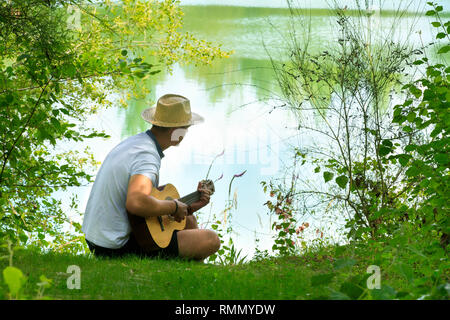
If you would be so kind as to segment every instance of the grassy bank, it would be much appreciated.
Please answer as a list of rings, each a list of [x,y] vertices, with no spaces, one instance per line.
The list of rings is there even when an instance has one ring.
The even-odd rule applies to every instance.
[[[45,289],[43,295],[52,299],[250,299],[449,299],[449,271],[448,254],[440,247],[438,242],[423,242],[417,239],[407,241],[401,245],[396,245],[395,240],[389,243],[379,242],[370,242],[360,245],[332,246],[311,250],[303,255],[286,257],[264,259],[240,265],[222,266],[180,260],[140,259],[136,257],[128,257],[117,259],[100,259],[87,255],[78,256],[52,253],[42,254],[28,250],[15,250],[12,264],[21,270],[27,278],[20,297],[30,299],[39,297],[37,290],[41,274],[52,280],[51,286]],[[81,289],[67,289],[67,280],[72,274],[66,272],[69,265],[78,265],[81,271]],[[372,265],[379,267],[381,288],[369,290],[367,286],[367,279],[375,273],[367,273],[367,268]],[[2,274],[0,282],[0,298],[9,299],[9,289]],[[8,259],[1,259],[1,270],[9,265]]]

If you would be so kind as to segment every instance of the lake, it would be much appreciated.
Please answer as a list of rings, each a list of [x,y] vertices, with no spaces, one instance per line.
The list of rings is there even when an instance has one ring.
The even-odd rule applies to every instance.
[[[175,66],[172,74],[163,71],[147,80],[146,87],[151,91],[145,99],[126,101],[127,109],[119,107],[101,111],[87,123],[111,135],[109,140],[93,140],[88,143],[98,161],[102,161],[113,147],[125,138],[146,130],[150,126],[140,118],[141,111],[156,102],[159,97],[167,93],[182,94],[190,99],[192,110],[207,119],[203,124],[191,127],[180,146],[166,149],[160,172],[160,184],[171,183],[176,186],[181,196],[194,191],[199,180],[204,178],[214,157],[225,150],[224,156],[217,158],[210,172],[210,178],[214,180],[223,174],[223,178],[216,182],[216,190],[209,205],[201,210],[200,222],[204,222],[203,227],[211,227],[205,222],[215,214],[218,219],[225,219],[223,213],[228,197],[228,184],[233,175],[247,170],[243,176],[234,180],[232,190],[237,196],[237,208],[233,211],[232,224],[234,232],[232,236],[236,246],[245,255],[252,256],[255,246],[255,239],[259,240],[258,248],[270,250],[273,243],[271,227],[272,221],[264,204],[270,197],[263,192],[260,182],[283,177],[287,166],[291,164],[291,151],[293,146],[303,146],[312,142],[315,137],[298,134],[296,120],[292,113],[280,107],[281,102],[274,98],[279,93],[266,48],[276,59],[286,46],[283,37],[287,31],[289,21],[289,12],[284,1],[264,0],[259,1],[227,0],[227,6],[221,5],[223,1],[192,1],[180,1],[184,9],[184,29],[198,38],[204,39],[227,50],[235,50],[230,58],[215,62],[211,67]],[[337,43],[331,23],[336,19],[327,8],[328,1],[301,1],[307,9],[314,5],[311,15],[313,46],[332,46]],[[431,40],[431,28],[428,17],[423,17],[416,21],[410,16],[401,19],[400,32],[406,33],[412,28],[420,29],[425,42]],[[311,230],[321,229],[335,241],[341,240],[337,230],[340,226],[336,221],[311,217],[302,222],[309,222]],[[80,203],[79,210],[84,211],[91,186],[72,188]],[[380,15],[373,21],[382,28],[392,22],[392,16]],[[395,1],[382,1],[382,8],[392,10]],[[413,8],[424,6],[424,1],[410,1]],[[418,43],[419,39],[416,34],[412,34],[412,42]],[[315,232],[311,232],[308,238],[315,238]],[[67,201],[67,192],[60,196]],[[448,7],[450,1],[440,1]],[[353,1],[347,1],[349,7]]]

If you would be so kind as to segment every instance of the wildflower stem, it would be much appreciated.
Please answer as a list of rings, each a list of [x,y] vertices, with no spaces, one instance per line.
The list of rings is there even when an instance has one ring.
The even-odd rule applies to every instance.
[[[234,175],[230,182],[229,186],[228,195],[228,201],[230,199],[231,187],[233,181],[235,177]]]
[[[214,158],[211,163],[208,170],[205,180],[207,180],[212,166],[214,162],[218,157],[223,155],[225,150],[223,150],[222,153],[221,153]]]

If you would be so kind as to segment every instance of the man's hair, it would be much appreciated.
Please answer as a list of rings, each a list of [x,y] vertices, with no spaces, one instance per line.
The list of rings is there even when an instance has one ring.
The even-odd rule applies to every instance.
[[[152,129],[154,128],[156,130],[163,133],[163,132],[167,132],[168,131],[172,128],[174,127],[171,127],[163,127],[155,125],[152,125]],[[179,127],[175,127],[176,128],[182,128],[186,129],[191,126],[189,125],[185,126]]]

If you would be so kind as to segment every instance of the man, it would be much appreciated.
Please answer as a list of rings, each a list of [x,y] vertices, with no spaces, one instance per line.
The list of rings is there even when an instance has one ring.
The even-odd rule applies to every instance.
[[[183,96],[172,94],[168,94],[161,97],[158,101],[156,107],[146,109],[141,113],[142,118],[153,125],[149,130],[126,139],[116,146],[106,157],[97,175],[86,207],[82,230],[85,234],[85,239],[91,251],[97,256],[119,256],[130,253],[147,256],[180,257],[202,260],[216,252],[220,246],[220,241],[215,231],[204,229],[199,229],[195,217],[189,214],[198,210],[208,204],[210,195],[208,190],[201,189],[199,182],[197,189],[200,193],[200,200],[189,206],[177,200],[159,200],[150,195],[153,186],[158,187],[160,163],[164,155],[163,151],[172,146],[178,146],[190,126],[203,122],[203,118],[198,114],[191,112],[189,100]],[[186,226],[184,230],[174,231],[169,247],[149,252],[140,248],[132,232],[127,213],[142,217],[171,215],[178,221],[186,220]]]

